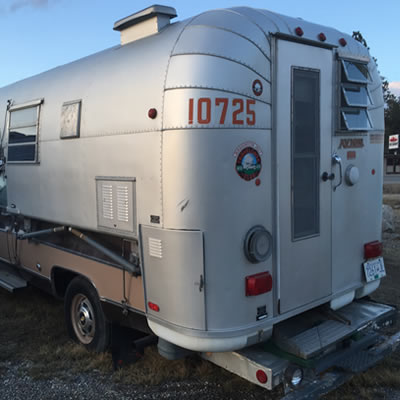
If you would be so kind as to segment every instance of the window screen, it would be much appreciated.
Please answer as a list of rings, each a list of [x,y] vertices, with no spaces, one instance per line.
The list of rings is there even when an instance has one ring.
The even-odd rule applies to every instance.
[[[319,192],[320,148],[320,80],[318,71],[298,69],[293,69],[292,118],[292,147],[291,152],[292,158],[291,162],[292,174],[292,236],[294,240],[313,235],[319,234]]]
[[[38,125],[39,109],[40,105],[36,105],[34,106],[12,110],[10,112],[8,146],[8,162],[33,162],[37,161],[37,143]]]

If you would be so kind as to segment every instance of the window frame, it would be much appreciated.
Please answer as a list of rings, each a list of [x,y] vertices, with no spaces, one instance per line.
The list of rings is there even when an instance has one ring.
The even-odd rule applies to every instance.
[[[363,111],[366,113],[367,121],[368,122],[370,126],[369,128],[361,127],[355,127],[349,128],[349,127],[345,130],[342,129],[341,132],[362,132],[371,131],[373,128],[370,116],[367,109],[363,107],[364,108],[358,107],[341,107],[340,110],[341,117],[342,117],[346,126],[348,126],[348,122],[346,117],[346,113],[354,113]]]
[[[371,82],[371,76],[369,72],[368,65],[370,60],[366,58],[361,59],[348,57],[344,57],[337,53],[337,88],[336,123],[335,136],[351,135],[364,136],[374,129],[373,123],[368,110],[374,105],[368,86]],[[354,110],[353,111],[365,110],[365,111],[370,128],[360,127],[347,129],[342,126],[342,117],[345,126],[348,126],[345,117],[345,113]],[[349,105],[346,97],[345,88],[366,88],[369,104],[355,104]],[[368,78],[365,80],[348,79],[348,75],[346,69],[345,62],[365,65],[368,71]]]
[[[340,60],[348,82],[361,84],[366,85],[370,83],[371,83],[371,78],[368,67],[368,63],[360,61],[361,60],[352,60],[344,58],[341,58]],[[346,62],[350,63],[357,64],[365,65],[367,70],[368,77],[365,78],[365,80],[355,79],[350,77],[349,74],[346,64],[345,65]]]
[[[8,110],[7,117],[8,115],[7,132],[8,133],[7,140],[7,164],[39,164],[39,153],[38,149],[39,145],[39,139],[41,106],[45,99],[39,99],[24,103],[12,105]],[[31,108],[36,108],[36,119],[35,124],[22,124],[11,127],[12,113],[21,110],[28,109]],[[15,128],[19,129],[24,128],[31,128],[35,127],[36,134],[35,141],[29,142],[14,143],[10,143],[10,131]],[[34,160],[9,160],[9,151],[10,147],[14,148],[19,146],[26,146],[29,145],[34,146]]]
[[[342,83],[341,85],[342,93],[345,98],[347,105],[343,105],[342,108],[346,107],[353,107],[366,108],[372,106],[373,104],[370,92],[367,86],[356,85],[349,83]],[[367,96],[367,104],[355,103],[350,104],[349,100],[346,93],[346,90],[353,90],[355,89],[365,89]]]

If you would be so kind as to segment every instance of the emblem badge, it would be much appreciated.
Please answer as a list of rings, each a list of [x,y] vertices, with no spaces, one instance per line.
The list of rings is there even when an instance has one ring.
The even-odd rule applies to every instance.
[[[262,94],[263,90],[263,86],[261,81],[257,79],[256,81],[255,79],[252,85],[252,89],[255,96],[260,96]]]
[[[260,154],[257,149],[257,145],[251,146],[253,147],[248,146],[241,149],[237,154],[235,169],[239,176],[246,181],[250,181],[256,178],[260,173],[262,165],[261,158]]]

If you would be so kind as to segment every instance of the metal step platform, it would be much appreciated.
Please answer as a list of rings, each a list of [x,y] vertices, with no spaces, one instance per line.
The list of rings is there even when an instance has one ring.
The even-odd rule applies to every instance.
[[[15,290],[25,288],[28,282],[18,275],[18,271],[14,271],[15,267],[12,267],[6,264],[1,262],[0,265],[0,287],[5,289],[10,292],[14,292]]]
[[[334,313],[323,307],[305,313],[279,324],[279,334],[275,333],[275,339],[237,351],[221,353],[202,353],[203,358],[265,389],[271,390],[282,383],[286,395],[281,400],[316,399],[344,383],[357,373],[368,369],[396,350],[400,345],[400,331],[388,337],[386,327],[391,326],[396,317],[397,309],[390,305],[380,304],[367,300],[359,300]],[[290,349],[303,356],[316,355],[306,359],[288,351]],[[294,372],[300,382],[295,385],[293,380]],[[278,341],[285,350],[277,346]],[[311,343],[314,339],[318,344]]]
[[[385,305],[372,302],[363,301],[357,302],[357,301],[334,312],[326,307],[313,310],[290,319],[278,324],[274,328],[273,343],[284,351],[306,360],[323,354],[331,349],[337,343],[351,336],[360,330],[375,323],[393,313],[393,308]]]

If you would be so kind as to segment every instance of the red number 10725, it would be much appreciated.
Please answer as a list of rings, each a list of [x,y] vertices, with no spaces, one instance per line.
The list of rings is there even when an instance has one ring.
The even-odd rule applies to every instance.
[[[214,101],[210,98],[205,97],[197,99],[196,106],[193,98],[189,98],[189,108],[188,123],[191,124],[195,123],[200,124],[209,124],[211,121],[213,112],[219,112],[219,124],[225,124],[227,117],[230,100],[232,105],[228,118],[229,118],[228,123],[232,122],[233,125],[242,125],[246,124],[252,126],[256,124],[256,115],[255,111],[252,107],[256,101],[252,99],[232,98],[234,99],[224,98],[215,98]],[[195,108],[197,108],[197,113],[195,113]]]

